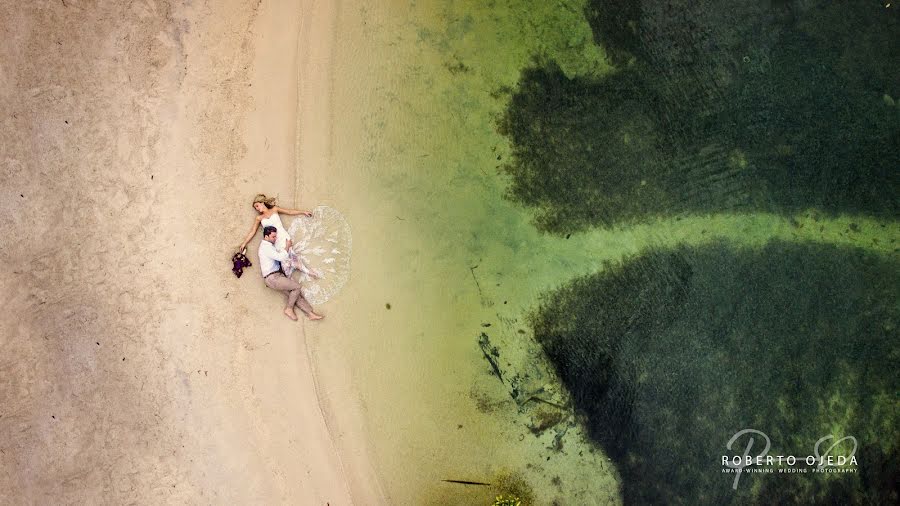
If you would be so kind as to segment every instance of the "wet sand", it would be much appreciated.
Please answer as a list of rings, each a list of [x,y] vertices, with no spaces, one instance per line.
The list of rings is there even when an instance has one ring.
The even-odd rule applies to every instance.
[[[328,90],[325,74],[301,73],[299,54],[330,38],[327,25],[317,23],[335,6],[325,2],[228,2],[213,7],[152,0],[124,4],[69,1],[0,6],[0,31],[7,42],[0,51],[3,150],[0,184],[2,285],[0,417],[0,490],[5,503],[351,504],[377,504],[376,485],[359,485],[351,469],[365,468],[359,454],[342,463],[338,446],[355,447],[354,435],[343,433],[335,445],[327,424],[319,403],[304,330],[312,324],[291,322],[280,313],[282,297],[263,286],[256,264],[238,280],[230,271],[230,256],[253,221],[249,202],[257,191],[278,195],[285,206],[313,206],[296,188],[297,172],[315,164],[297,165],[298,74],[305,80],[304,101]],[[318,387],[336,410],[349,387],[332,382]],[[254,262],[256,238],[249,247]]]

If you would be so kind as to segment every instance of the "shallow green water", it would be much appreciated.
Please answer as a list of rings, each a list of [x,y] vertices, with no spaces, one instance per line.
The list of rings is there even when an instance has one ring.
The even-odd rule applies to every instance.
[[[755,63],[777,40],[752,48],[738,43],[758,32],[736,34],[739,49],[751,55],[751,66],[727,66],[721,55],[698,64],[722,83],[704,95],[677,102],[671,97],[692,86],[677,81],[641,88],[650,78],[631,55],[646,47],[620,33],[613,66],[594,42],[598,5],[581,2],[415,1],[368,6],[342,5],[344,19],[359,29],[358,47],[337,56],[352,65],[338,76],[338,91],[363,89],[366,104],[352,115],[359,123],[340,127],[358,139],[337,159],[368,213],[350,216],[355,236],[354,280],[347,290],[368,293],[366,286],[378,286],[383,300],[359,300],[356,327],[347,329],[363,341],[348,359],[364,380],[360,386],[374,438],[377,459],[391,497],[398,504],[488,504],[503,487],[484,490],[439,482],[452,477],[485,481],[508,472],[530,483],[535,504],[601,504],[638,501],[621,482],[640,476],[639,466],[629,466],[629,448],[607,447],[591,422],[597,399],[570,398],[552,373],[566,354],[543,355],[528,319],[542,300],[549,312],[566,304],[552,295],[579,276],[607,272],[643,252],[725,244],[755,252],[771,243],[802,243],[813,256],[834,247],[855,248],[896,267],[896,184],[877,163],[870,166],[875,183],[857,180],[846,194],[824,198],[843,181],[830,176],[815,189],[809,160],[824,155],[786,126],[768,152],[763,132],[743,139],[737,133],[754,127],[773,130],[765,118],[713,129],[716,122],[739,114],[721,105],[720,89],[736,79],[757,79],[767,69]],[[873,128],[885,130],[867,144],[844,139],[860,149],[827,151],[827,174],[843,174],[834,156],[847,155],[864,164],[870,151],[897,138],[895,109],[879,110]],[[691,484],[732,480],[709,469],[692,469],[703,476],[685,475],[651,500],[690,498]],[[793,99],[778,90],[741,86],[737,98],[755,102],[778,96],[766,110],[771,118]],[[483,332],[497,350],[502,383],[477,342]],[[688,14],[666,18],[663,34],[678,34],[692,22]],[[864,108],[893,107],[881,95],[899,92],[888,90],[848,112],[852,120]],[[524,392],[565,403],[564,409],[537,409]],[[822,104],[803,94],[810,105],[794,115],[800,123]],[[562,413],[563,421],[545,430],[534,430],[542,419]],[[599,310],[607,296],[600,287],[589,288]],[[607,5],[607,9],[621,8],[625,25],[641,12]],[[690,100],[700,100],[708,114],[693,114]],[[802,69],[778,75],[782,81],[796,80]],[[654,39],[653,52],[667,48],[664,38]],[[854,120],[843,131],[866,130]],[[829,143],[842,136],[837,132],[823,137]],[[569,391],[580,392],[579,384],[568,382]],[[719,23],[695,12],[702,22]],[[735,10],[724,25],[734,26]],[[709,443],[723,449],[727,440]]]

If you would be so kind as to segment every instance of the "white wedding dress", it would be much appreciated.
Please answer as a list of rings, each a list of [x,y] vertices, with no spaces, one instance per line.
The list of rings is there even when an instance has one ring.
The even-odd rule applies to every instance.
[[[279,215],[277,212],[273,212],[270,216],[261,220],[262,227],[270,226],[274,226],[277,230],[276,242],[275,244],[276,250],[283,250],[286,245],[286,241],[291,237],[285,228]]]
[[[299,260],[296,266],[299,270],[303,296],[312,304],[321,304],[336,294],[343,286],[349,278],[352,240],[349,226],[341,213],[334,209],[326,206],[318,206],[312,212],[312,217],[300,215],[290,225],[289,234],[293,241],[292,252]]]

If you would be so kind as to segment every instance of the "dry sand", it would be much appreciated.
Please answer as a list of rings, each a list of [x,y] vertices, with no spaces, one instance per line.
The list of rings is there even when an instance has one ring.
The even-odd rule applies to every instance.
[[[329,359],[328,381],[315,381],[310,356],[335,357],[327,343],[307,343],[303,323],[293,323],[280,314],[281,297],[262,285],[256,264],[238,280],[229,270],[229,257],[251,224],[250,198],[258,192],[280,195],[283,206],[314,206],[297,188],[297,171],[328,169],[330,58],[337,3],[308,0],[290,2],[58,1],[0,3],[0,100],[2,104],[0,194],[3,274],[0,279],[4,313],[0,320],[0,502],[47,504],[376,504],[384,502],[368,457],[355,395],[337,361]],[[297,109],[303,112],[297,146]]]

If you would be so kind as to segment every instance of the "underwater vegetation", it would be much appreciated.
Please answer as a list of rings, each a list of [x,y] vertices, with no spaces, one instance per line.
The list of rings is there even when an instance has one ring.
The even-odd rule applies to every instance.
[[[722,243],[649,250],[547,293],[531,318],[534,334],[569,393],[591,437],[617,465],[625,504],[900,504],[900,379],[895,370],[900,354],[899,259],[848,247],[774,241],[757,248]],[[507,177],[507,198],[535,211],[534,226],[545,232],[564,235],[591,228],[633,224],[673,215],[766,212],[791,216],[813,208],[827,215],[861,215],[889,222],[900,217],[900,65],[900,17],[897,7],[869,1],[695,1],[587,0],[584,16],[613,71],[577,73],[541,54],[522,72],[496,127],[510,142],[511,154],[500,168]],[[820,438],[854,436],[858,443],[854,473],[807,472],[802,474],[743,474],[736,489],[721,458],[741,453],[725,445],[742,428],[763,431],[773,444],[769,455],[811,456]],[[846,444],[833,451],[848,455]]]
[[[900,9],[869,1],[687,1],[589,0],[584,13],[598,43],[616,70],[600,77],[568,75],[551,59],[539,56],[522,74],[497,127],[511,141],[512,155],[501,169],[509,176],[508,198],[535,210],[538,229],[558,234],[669,215],[742,211],[763,211],[790,214],[813,207],[829,212],[897,218],[900,186],[900,69],[895,60],[900,51]]]
[[[721,243],[646,252],[596,274],[575,279],[557,291],[546,294],[531,318],[535,334],[571,395],[578,412],[585,417],[589,436],[601,446],[620,471],[625,504],[897,504],[900,497],[900,384],[896,369],[900,355],[898,286],[900,274],[897,258],[883,258],[858,249],[818,244],[774,241],[762,248],[740,248]],[[742,454],[724,447],[733,434],[745,428],[760,430],[771,439],[770,455],[812,456],[815,443],[824,436],[854,436],[858,441],[856,474],[743,475],[736,490],[731,490],[734,475],[723,474],[722,455]],[[759,442],[750,455],[762,450]]]

